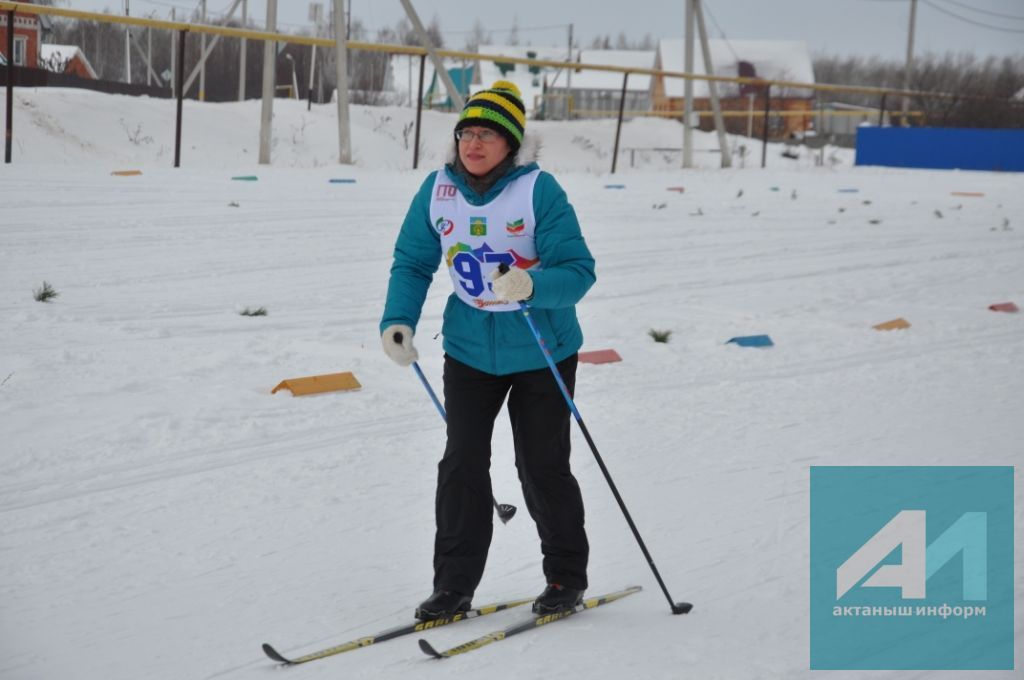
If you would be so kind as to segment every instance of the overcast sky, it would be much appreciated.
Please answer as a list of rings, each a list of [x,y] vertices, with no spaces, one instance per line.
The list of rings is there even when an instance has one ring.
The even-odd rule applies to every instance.
[[[518,24],[520,44],[549,45],[567,44],[568,25],[572,22],[577,43],[586,46],[597,36],[610,34],[614,40],[622,31],[634,42],[649,33],[655,38],[683,36],[685,0],[632,0],[625,2],[596,2],[592,0],[518,0],[514,2],[494,2],[486,0],[413,0],[413,5],[426,23],[436,14],[448,47],[459,49],[478,18],[496,43],[507,43],[511,26]],[[710,36],[738,39],[780,39],[805,41],[813,53],[872,55],[901,60],[905,58],[910,0],[704,0]],[[970,52],[980,56],[1024,54],[1024,0],[919,0],[914,53]],[[400,0],[347,0],[355,17],[371,29],[394,25],[404,14]],[[172,6],[185,13],[199,6],[199,0],[130,0],[131,15],[169,16]],[[278,0],[278,19],[284,30],[308,26],[310,0]],[[124,11],[124,0],[64,0],[63,4],[78,9]],[[266,0],[249,0],[249,15],[261,23],[266,19]],[[209,13],[226,11],[232,0],[206,0]]]

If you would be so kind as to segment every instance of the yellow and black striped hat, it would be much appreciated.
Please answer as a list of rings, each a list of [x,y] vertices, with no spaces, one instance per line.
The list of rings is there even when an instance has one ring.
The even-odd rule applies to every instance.
[[[514,83],[504,80],[498,80],[488,89],[477,92],[471,96],[463,108],[455,130],[471,126],[479,126],[493,129],[503,134],[514,152],[518,151],[523,139],[526,121],[525,110],[520,90]]]

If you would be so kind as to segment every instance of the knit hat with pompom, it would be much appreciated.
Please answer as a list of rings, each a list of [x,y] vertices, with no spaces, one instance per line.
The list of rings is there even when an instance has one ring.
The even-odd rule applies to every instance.
[[[493,129],[504,136],[512,149],[513,153],[517,152],[522,142],[526,124],[525,109],[520,91],[514,83],[499,79],[488,89],[474,93],[465,104],[455,128],[456,132],[465,127],[477,126]]]

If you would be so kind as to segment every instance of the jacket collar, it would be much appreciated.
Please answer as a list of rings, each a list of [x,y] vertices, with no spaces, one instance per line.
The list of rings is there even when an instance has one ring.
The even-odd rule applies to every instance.
[[[489,190],[483,195],[477,193],[469,186],[464,176],[456,170],[453,163],[449,163],[445,166],[449,176],[462,194],[471,205],[483,205],[488,203],[498,196],[507,185],[514,180],[539,168],[537,162],[531,162],[525,165],[514,166],[493,184]]]

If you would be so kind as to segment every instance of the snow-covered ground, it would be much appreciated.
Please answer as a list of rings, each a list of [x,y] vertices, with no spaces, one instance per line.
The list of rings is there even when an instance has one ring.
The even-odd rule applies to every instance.
[[[15,163],[0,170],[0,679],[99,679],[312,678],[482,677],[808,678],[808,486],[810,465],[1013,465],[1021,462],[1024,315],[990,312],[989,303],[1024,300],[1024,198],[1019,175],[854,168],[840,153],[833,168],[769,155],[769,169],[679,171],[654,159],[644,168],[603,175],[614,130],[609,123],[541,124],[543,166],[558,170],[598,262],[598,282],[578,309],[589,349],[616,348],[622,363],[580,367],[576,401],[674,597],[697,605],[689,616],[673,618],[580,433],[574,429],[574,466],[587,502],[593,595],[637,583],[644,592],[586,615],[441,663],[424,658],[410,637],[283,672],[259,651],[263,641],[296,655],[403,622],[429,590],[435,467],[443,446],[443,424],[415,376],[383,357],[377,331],[395,232],[425,171],[411,171],[401,135],[409,110],[355,110],[356,167],[333,166],[337,133],[330,113],[278,102],[274,168],[255,165],[257,105],[187,105],[184,168],[171,170],[167,103],[57,90],[17,93]],[[536,593],[543,587],[538,542],[518,489],[507,421],[499,417],[492,468],[497,499],[521,507],[512,523],[498,527],[477,603]],[[416,337],[426,375],[441,388],[440,314],[450,284],[438,274]],[[269,391],[283,378],[353,370],[363,390],[302,398]],[[438,648],[475,637],[516,617],[511,612],[429,633]],[[447,148],[452,117],[428,113],[424,168],[436,165]],[[676,145],[672,122],[638,121],[626,127],[633,146]],[[762,351],[723,344],[732,336],[769,333],[777,346]],[[1016,647],[1021,649],[1024,577],[1016,571]],[[1021,561],[1024,492],[1016,486],[1017,565]],[[900,316],[913,324],[905,331],[876,332],[870,326]],[[31,298],[45,279],[61,294],[47,305]],[[649,329],[672,330],[669,344],[654,344]],[[929,672],[877,673],[870,677],[929,677]],[[237,312],[262,305],[269,316],[249,318]],[[153,142],[127,140],[139,124]],[[135,167],[144,174],[117,178],[110,171]]]

